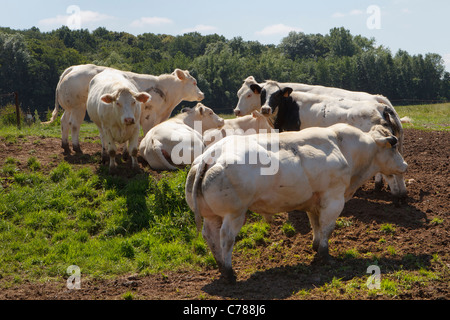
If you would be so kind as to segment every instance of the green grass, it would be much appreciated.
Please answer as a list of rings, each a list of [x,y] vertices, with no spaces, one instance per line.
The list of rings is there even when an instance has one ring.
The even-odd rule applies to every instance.
[[[396,106],[395,108],[400,117],[403,117],[407,116],[412,119],[412,124],[403,124],[403,128],[411,128],[423,130],[431,130],[450,131],[450,103],[446,103],[444,104],[418,105],[408,106]]]
[[[93,172],[88,167],[76,170],[66,162],[62,162],[48,174],[41,173],[34,157],[29,159],[29,169],[21,172],[3,168],[15,165],[13,159],[6,160],[1,173],[0,208],[0,277],[13,277],[20,275],[20,279],[31,279],[64,276],[69,265],[76,265],[83,269],[83,276],[101,277],[132,272],[151,273],[169,269],[194,268],[212,264],[206,244],[197,236],[193,216],[184,199],[184,186],[187,170],[168,174],[158,181],[144,173],[128,179]]]
[[[184,199],[184,186],[187,170],[167,173],[159,181],[145,173],[139,174],[130,179],[108,175],[105,167],[100,167],[96,171],[62,162],[50,171],[44,170],[34,154],[30,154],[25,167],[20,170],[18,162],[12,154],[0,166],[0,278],[19,284],[27,280],[34,281],[57,277],[66,277],[67,266],[76,265],[81,268],[83,277],[102,278],[131,273],[149,274],[186,269],[190,270],[216,267],[215,262],[203,238],[197,235],[193,216]],[[390,258],[398,260],[416,270],[382,270],[381,290],[368,290],[365,285],[368,276],[360,274],[351,278],[333,278],[315,289],[300,290],[296,295],[307,296],[318,290],[335,292],[337,296],[357,297],[381,294],[393,297],[413,286],[422,286],[443,276],[412,255],[403,257],[390,245],[383,253]],[[270,240],[270,225],[254,214],[242,229],[238,237],[235,250],[248,255],[262,247],[277,252],[284,250],[283,246]],[[400,116],[409,116],[415,123],[406,127],[428,130],[448,130],[450,104],[442,105],[397,107]],[[0,126],[0,137],[3,143],[13,143],[31,136],[61,138],[58,124],[46,126],[36,124],[19,130],[14,126]],[[385,243],[397,232],[394,225],[386,223],[380,227],[380,244]],[[81,141],[97,136],[99,132],[93,123],[84,123],[81,130]],[[339,256],[345,262],[362,259],[364,255],[355,248],[349,248]],[[280,227],[286,237],[297,236],[294,227],[288,222]],[[352,227],[353,220],[344,217],[337,220],[337,229]],[[132,292],[123,294],[123,299],[138,299]],[[443,224],[443,219],[435,218],[429,224],[434,225]],[[437,254],[432,262],[434,266],[443,264]]]

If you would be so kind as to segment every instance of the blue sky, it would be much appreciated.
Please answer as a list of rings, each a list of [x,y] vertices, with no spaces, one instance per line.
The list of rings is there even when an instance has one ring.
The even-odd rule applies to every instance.
[[[447,71],[450,71],[450,27],[449,22],[450,0],[418,0],[320,1],[285,0],[281,1],[215,0],[143,0],[48,0],[44,1],[26,0],[1,0],[0,26],[18,29],[26,29],[36,25],[42,31],[49,31],[65,25],[93,30],[100,26],[116,31],[124,31],[137,35],[147,32],[177,35],[196,30],[202,34],[218,33],[229,39],[239,35],[245,40],[256,40],[266,44],[278,44],[291,30],[325,34],[333,27],[344,27],[350,30],[353,35],[360,34],[367,37],[374,37],[378,44],[390,48],[394,55],[400,48],[412,54],[424,54],[431,52],[440,54],[446,62]]]

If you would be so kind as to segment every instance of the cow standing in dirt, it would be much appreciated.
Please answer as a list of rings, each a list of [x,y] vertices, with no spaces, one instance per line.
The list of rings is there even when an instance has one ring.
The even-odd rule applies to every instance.
[[[210,248],[225,280],[235,282],[235,276],[232,269],[232,252],[235,239],[244,223],[248,209],[260,214],[269,215],[297,210],[307,212],[313,231],[313,249],[317,251],[319,258],[328,258],[328,240],[335,226],[336,220],[347,202],[361,185],[378,172],[388,175],[405,173],[407,165],[396,148],[397,138],[379,124],[367,133],[346,124],[337,124],[328,128],[310,128],[297,132],[274,133],[265,135],[233,136],[226,137],[205,151],[203,155],[195,159],[187,178],[185,191],[188,204],[195,214],[197,228],[200,229],[203,216],[203,229],[202,233]]]
[[[124,143],[128,142],[128,152],[131,156],[133,169],[137,167],[138,140],[140,132],[140,125],[139,121],[141,114],[141,105],[151,100],[151,96],[145,92],[139,92],[135,85],[125,77],[123,73],[115,70],[107,70],[95,76],[90,82],[89,93],[87,101],[87,110],[90,117],[99,129],[104,158],[109,155],[110,161],[109,168],[112,172],[116,167],[115,157],[117,148],[115,143]]]
[[[142,105],[142,109],[140,123],[145,135],[153,126],[169,118],[171,113],[178,104],[183,100],[190,101],[200,101],[204,99],[204,95],[197,86],[197,81],[186,71],[176,69],[172,74],[166,74],[158,76],[148,75],[122,71],[123,75],[136,86],[138,91],[144,91],[152,95],[151,101]],[[88,97],[89,88],[89,84],[93,77],[106,70],[115,70],[115,69],[89,64],[84,65],[78,65],[67,68],[61,75],[55,93],[55,107],[53,111],[51,120],[45,124],[55,121],[60,106],[65,110],[61,120],[62,147],[66,153],[70,153],[69,142],[69,133],[72,129],[72,139],[73,151],[82,153],[79,143],[79,132],[86,113],[86,105]]]

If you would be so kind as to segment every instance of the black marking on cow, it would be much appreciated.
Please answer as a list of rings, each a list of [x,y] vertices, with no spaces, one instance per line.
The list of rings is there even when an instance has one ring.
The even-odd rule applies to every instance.
[[[289,131],[300,131],[301,123],[298,103],[290,96],[288,97],[281,97],[281,101],[279,105],[279,109],[274,123],[274,128],[279,130],[280,132]],[[280,96],[282,94],[280,90]]]
[[[144,91],[150,94],[152,92],[153,92],[159,95],[164,101],[166,100],[166,96],[164,92],[160,89],[156,87],[151,87]]]
[[[399,136],[400,132],[400,130],[399,126],[395,120],[396,118],[396,116],[394,112],[390,107],[386,105],[383,112],[383,117],[386,122],[387,127],[392,130],[392,134],[395,136]],[[393,120],[395,121],[391,121],[391,119]]]

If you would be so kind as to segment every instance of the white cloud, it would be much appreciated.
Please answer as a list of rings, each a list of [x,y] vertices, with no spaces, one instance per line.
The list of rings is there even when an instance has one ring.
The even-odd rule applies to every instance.
[[[182,30],[182,33],[199,32],[199,33],[206,32],[211,32],[217,30],[217,27],[208,25],[199,24],[192,28],[187,28]]]
[[[163,17],[141,17],[140,19],[134,20],[131,24],[132,27],[143,27],[147,25],[155,26],[159,26],[174,23],[171,19]]]
[[[364,13],[362,10],[354,9],[353,11],[352,9],[349,13],[349,15],[353,16],[365,14]]]
[[[365,13],[361,10],[357,9],[354,9],[346,13],[338,12],[336,12],[332,14],[332,18],[343,18],[349,16],[355,16],[362,15]]]
[[[46,27],[52,27],[64,25],[68,25],[73,24],[74,17],[79,18],[80,28],[87,24],[94,22],[98,22],[110,19],[114,19],[115,17],[104,14],[87,10],[87,11],[80,10],[72,13],[74,14],[62,15],[58,15],[55,17],[43,19],[38,22],[39,25]]]
[[[283,24],[274,24],[276,25],[271,25],[266,27],[260,31],[255,32],[257,35],[268,36],[274,35],[287,34],[292,31],[300,32],[304,30],[295,27],[291,27]]]

